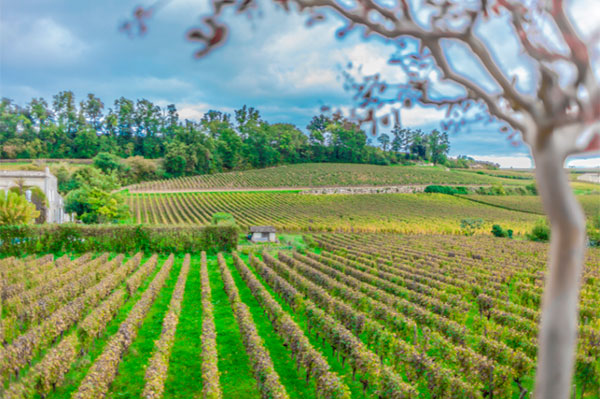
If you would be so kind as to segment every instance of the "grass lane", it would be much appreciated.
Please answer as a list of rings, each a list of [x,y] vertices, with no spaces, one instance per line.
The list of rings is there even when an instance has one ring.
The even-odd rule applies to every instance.
[[[214,308],[214,315],[217,338],[217,349],[219,357],[218,367],[220,372],[220,382],[224,399],[255,399],[261,397],[251,370],[238,326],[228,300],[220,274],[215,256],[209,256],[208,261],[208,269]]]
[[[202,330],[202,303],[200,277],[200,255],[192,255],[179,321],[171,354],[167,379],[165,383],[164,399],[172,399],[179,398],[184,399],[201,398],[202,386],[201,359],[201,342],[200,338]]]

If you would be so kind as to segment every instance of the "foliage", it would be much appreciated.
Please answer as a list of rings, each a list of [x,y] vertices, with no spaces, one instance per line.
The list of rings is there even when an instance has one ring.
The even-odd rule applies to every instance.
[[[31,186],[19,185],[10,188],[9,191],[15,192],[20,195],[25,195],[26,198],[26,192],[30,190],[31,196],[30,201],[35,205],[35,209],[39,212],[39,215],[35,218],[34,222],[39,224],[40,223],[46,223],[46,214],[48,211],[48,202],[45,194],[42,189],[37,186]]]
[[[492,234],[496,237],[505,237],[512,238],[513,234],[513,230],[512,229],[504,230],[500,225],[496,224],[495,223],[492,227]]]
[[[229,213],[225,212],[218,212],[214,214],[213,213],[211,220],[211,224],[215,225],[228,224],[235,224],[235,220],[233,216]]]
[[[183,227],[160,227],[125,225],[87,225],[61,224],[55,225],[8,226],[0,226],[0,253],[7,255],[16,255],[24,253],[69,252],[75,252],[80,253],[90,251],[134,252],[139,251],[175,253],[186,252],[194,253],[204,251],[214,252],[220,250],[229,251],[236,248],[239,232],[236,226],[210,226],[189,228]]]
[[[118,157],[110,153],[104,152],[99,152],[93,159],[93,165],[97,168],[106,173],[110,173],[114,170],[118,170],[122,167],[120,161]]]
[[[425,188],[424,192],[427,193],[439,193],[451,195],[458,194],[468,194],[468,191],[466,187],[456,187],[446,186],[434,185],[430,185]]]
[[[542,241],[544,242],[550,240],[550,227],[546,218],[540,218],[532,229],[528,236],[529,239],[535,241]]]
[[[600,246],[600,210],[588,221],[587,233],[590,246],[596,246],[596,247]]]
[[[0,190],[0,225],[24,225],[32,223],[40,214],[40,212],[36,210],[36,206],[32,203],[28,202],[25,196],[12,191],[7,192]]]
[[[129,217],[129,210],[127,204],[125,204],[123,195],[118,193],[110,193],[97,188],[86,185],[69,193],[65,200],[65,211],[68,213],[75,213],[80,221],[87,224],[98,223],[117,223]]]
[[[119,177],[132,183],[158,177],[173,177],[308,162],[337,162],[370,163],[384,165],[401,162],[405,157],[444,164],[449,147],[447,134],[435,130],[430,133],[401,128],[406,139],[400,147],[386,133],[378,137],[383,149],[370,145],[366,134],[359,125],[339,116],[318,115],[308,124],[309,138],[294,125],[279,123],[271,124],[263,120],[258,110],[246,106],[234,111],[234,116],[210,109],[199,123],[180,120],[175,105],[168,105],[165,110],[145,99],[136,102],[122,97],[114,101],[114,106],[104,113],[104,104],[92,94],[77,107],[72,91],[62,91],[55,96],[51,106],[42,99],[35,99],[23,108],[5,98],[0,104],[0,126],[8,127],[0,136],[0,158],[94,158],[94,166],[105,173],[118,172]],[[143,166],[137,157],[152,159],[163,158],[160,171],[149,164]],[[59,180],[63,192],[73,189],[61,170]]]

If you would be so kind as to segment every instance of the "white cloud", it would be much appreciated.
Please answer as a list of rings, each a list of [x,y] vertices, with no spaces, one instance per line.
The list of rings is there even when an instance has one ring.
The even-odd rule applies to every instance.
[[[600,157],[594,157],[590,158],[580,158],[568,159],[566,163],[567,167],[584,168],[600,168]]]
[[[41,18],[36,20],[23,20],[3,21],[0,33],[3,63],[38,63],[45,66],[54,65],[62,65],[75,63],[82,59],[89,48],[89,46],[76,36],[66,27],[58,23],[51,18]]]
[[[432,123],[438,122],[445,117],[445,110],[432,107],[424,107],[416,106],[410,109],[401,109],[401,119],[403,125],[414,126],[419,126]]]
[[[520,154],[512,156],[504,156],[482,155],[467,155],[477,160],[496,163],[499,164],[501,168],[531,168],[533,165],[531,158],[525,154]]]

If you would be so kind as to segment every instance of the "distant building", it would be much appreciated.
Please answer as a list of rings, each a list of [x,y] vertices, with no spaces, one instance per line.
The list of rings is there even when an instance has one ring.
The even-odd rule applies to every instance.
[[[41,189],[46,197],[48,205],[45,212],[47,223],[63,223],[71,220],[69,215],[64,212],[64,204],[63,199],[58,190],[57,180],[55,176],[51,174],[47,166],[44,171],[27,171],[5,170],[0,170],[0,195],[4,194],[12,187],[18,186],[18,183],[22,183],[23,186],[35,186]]]
[[[276,234],[276,229],[272,226],[250,226],[250,232],[249,237],[252,242],[277,242]]]

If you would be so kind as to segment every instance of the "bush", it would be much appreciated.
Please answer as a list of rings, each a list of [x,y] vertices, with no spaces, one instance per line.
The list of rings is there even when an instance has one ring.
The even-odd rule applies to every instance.
[[[525,188],[527,191],[529,193],[533,195],[537,195],[537,187],[535,183],[532,183],[527,185],[526,184]]]
[[[502,184],[498,183],[496,184],[494,184],[491,189],[491,194],[494,195],[501,196],[506,195],[506,191]]]
[[[36,206],[32,203],[28,202],[25,196],[13,191],[6,192],[0,189],[0,225],[18,225],[23,224],[23,225],[31,223],[40,215],[40,212],[36,210]]]
[[[532,230],[528,235],[528,239],[535,241],[548,241],[550,237],[550,228],[546,219],[539,219],[536,223]]]
[[[468,194],[468,189],[465,187],[456,186],[458,187],[434,185],[430,185],[425,188],[424,192],[427,193],[440,193],[449,195],[460,194]]]
[[[224,225],[199,227],[161,227],[137,225],[99,225],[54,224],[50,225],[12,226],[0,226],[0,252],[4,255],[21,255],[25,253],[44,253],[67,252],[81,253],[90,251],[99,252],[103,251],[118,252],[135,252],[139,251],[165,253],[188,253],[228,251],[236,248],[239,229],[235,226],[228,226]]]
[[[501,229],[503,228],[499,225],[496,224],[492,226],[492,234],[496,237],[505,237],[512,238],[513,236],[513,230],[509,229],[507,230]]]
[[[229,213],[223,212],[218,212],[212,215],[211,222],[213,225],[228,224],[235,224],[235,220],[233,216]]]

